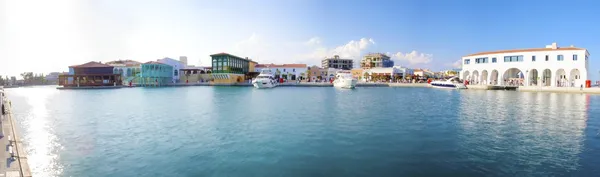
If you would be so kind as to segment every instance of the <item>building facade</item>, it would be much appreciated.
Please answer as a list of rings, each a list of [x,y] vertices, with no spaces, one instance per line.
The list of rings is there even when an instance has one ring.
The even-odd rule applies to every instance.
[[[168,65],[172,67],[171,82],[174,83],[179,82],[179,70],[185,68],[186,66],[181,61],[170,58],[165,58],[157,60],[157,62],[162,63]],[[186,57],[185,59],[187,59]]]
[[[433,78],[435,76],[434,72],[430,71],[431,70],[421,69],[415,69],[413,73],[414,76],[417,76],[421,78]]]
[[[381,53],[371,53],[364,56],[360,64],[361,68],[365,69],[385,67],[392,67],[394,66],[394,62],[392,61],[390,57],[385,54]]]
[[[163,86],[173,82],[172,81],[173,67],[164,63],[151,61],[146,63],[141,64],[141,71],[137,79],[137,84],[143,86]]]
[[[120,74],[123,79],[123,84],[125,85],[136,78],[136,75],[140,73],[141,71],[141,63],[136,61],[130,60],[115,60],[117,61],[112,61],[105,63],[114,67],[113,72],[115,74]]]
[[[90,62],[80,65],[69,66],[69,73],[67,74],[59,75],[58,84],[65,87],[95,86],[120,86],[122,83],[122,79],[120,74],[114,74],[113,71],[114,67],[109,65],[98,62]]]
[[[332,58],[326,58],[322,60],[322,68],[326,68],[324,69],[330,68],[334,68],[338,69],[349,70],[353,69],[353,63],[354,65],[353,59],[342,59],[338,56],[340,55],[334,55],[334,57]]]
[[[495,85],[532,86],[573,87],[578,87],[585,86],[585,82],[588,78],[589,54],[586,48],[578,48],[573,46],[567,47],[560,47],[555,43],[541,48],[506,50],[476,53],[462,57],[462,70],[459,75],[461,79],[467,80],[472,84]]]
[[[255,67],[257,63],[247,58],[243,58],[233,55],[226,53],[220,53],[216,54],[210,55],[212,59],[212,68],[213,82],[217,83],[228,84],[244,82],[252,78],[252,76],[257,75],[255,72]]]
[[[270,68],[274,74],[275,78],[282,78],[288,80],[303,80],[306,76],[307,78],[307,68],[308,68],[306,64],[279,64],[281,65],[275,64],[259,64],[255,66],[255,72],[259,72],[263,69]]]
[[[387,81],[391,80],[393,81],[406,78],[407,74],[411,72],[411,70],[407,68],[396,66],[392,67],[384,68],[383,67],[377,68],[366,69],[363,71],[363,75],[362,79],[363,81],[372,80],[378,76],[379,76],[378,79]]]

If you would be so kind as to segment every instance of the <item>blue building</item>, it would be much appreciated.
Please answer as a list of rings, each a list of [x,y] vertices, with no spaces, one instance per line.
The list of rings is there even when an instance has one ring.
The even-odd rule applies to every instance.
[[[141,86],[161,86],[166,85],[172,82],[173,71],[173,67],[169,65],[157,62],[152,61],[145,63],[141,64],[141,71],[139,75],[138,82]]]

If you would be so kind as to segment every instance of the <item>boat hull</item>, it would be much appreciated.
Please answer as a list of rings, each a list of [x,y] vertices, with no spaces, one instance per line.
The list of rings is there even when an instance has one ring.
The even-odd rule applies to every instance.
[[[449,83],[430,83],[431,87],[435,88],[452,89],[466,89],[466,86],[462,85],[463,84]]]
[[[335,80],[333,84],[335,86],[333,87],[341,88],[352,89],[356,87],[357,81],[358,80],[350,79],[341,79],[339,80]]]
[[[259,89],[272,88],[277,86],[276,84],[272,82],[267,80],[261,80],[263,81],[258,80],[260,81],[253,81],[253,83],[252,83],[254,87]]]

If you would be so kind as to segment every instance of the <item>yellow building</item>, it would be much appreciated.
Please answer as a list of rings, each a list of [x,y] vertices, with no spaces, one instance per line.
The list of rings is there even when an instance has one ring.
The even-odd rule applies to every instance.
[[[354,68],[356,69],[352,69],[351,71],[353,78],[360,79],[363,77],[363,72],[364,70],[360,68]]]
[[[218,84],[231,84],[248,82],[255,75],[254,70],[257,63],[247,58],[243,58],[233,55],[226,53],[219,53],[217,54],[210,55],[212,59],[212,75],[213,83]]]

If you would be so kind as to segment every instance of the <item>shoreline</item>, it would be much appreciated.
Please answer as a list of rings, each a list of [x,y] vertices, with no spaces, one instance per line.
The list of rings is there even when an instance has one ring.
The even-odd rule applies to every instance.
[[[503,90],[527,92],[539,92],[562,93],[575,93],[596,94],[600,94],[600,87],[583,88],[575,87],[552,87],[530,86],[504,86],[482,85],[467,85],[468,90]],[[362,82],[357,84],[356,87],[388,87],[419,88],[431,88],[430,84],[424,83],[366,83]],[[224,84],[203,82],[205,83],[178,83],[159,86],[157,87],[178,87],[201,86],[211,86],[234,87],[252,87],[252,84],[246,83]],[[302,82],[298,83],[283,83],[277,86],[279,87],[333,87],[333,84],[320,82]],[[86,87],[56,87],[60,90],[82,90],[105,89],[116,89],[127,88],[144,87],[139,85],[127,86],[106,86],[100,87],[96,86]],[[153,86],[148,86],[151,88],[156,88]]]
[[[27,159],[27,155],[24,149],[24,145],[22,143],[19,132],[18,132],[16,127],[15,120],[12,114],[12,106],[11,102],[7,99],[3,100],[0,100],[4,102],[6,111],[6,115],[3,115],[2,124],[2,132],[4,135],[1,142],[5,142],[7,147],[12,144],[14,148],[13,147],[14,156],[15,160],[9,163],[15,163],[18,167],[18,171],[9,166],[7,169],[3,169],[6,176],[17,176],[30,177],[32,176],[30,168]],[[8,156],[6,159],[10,158],[10,152],[2,153],[2,155]]]

